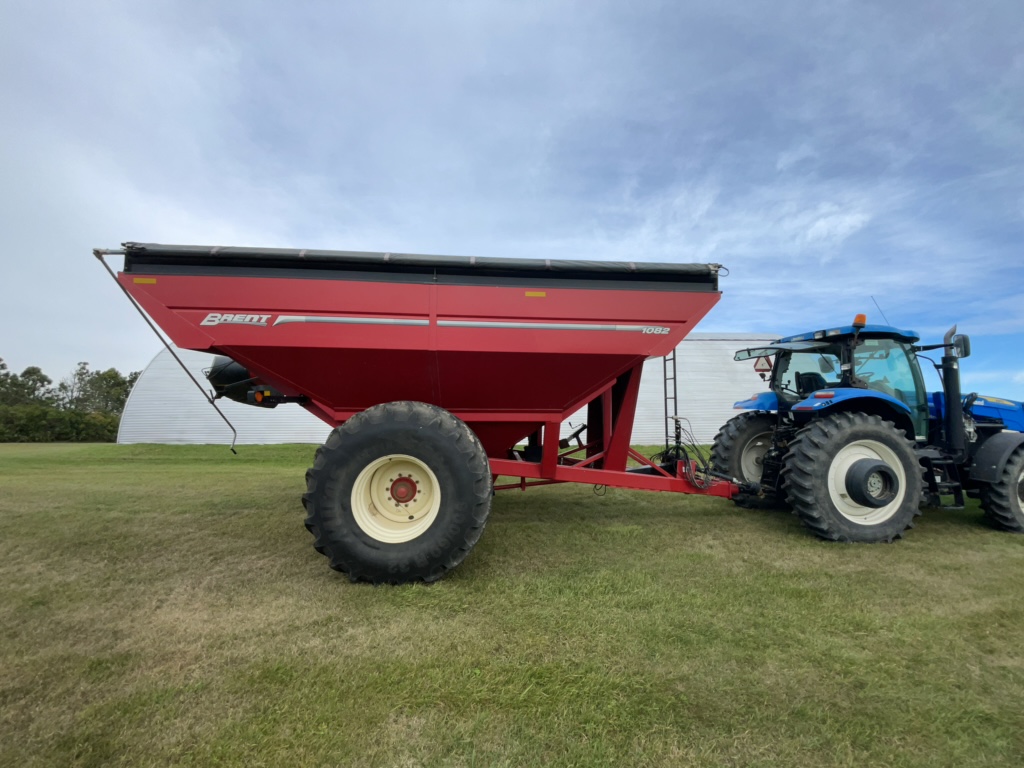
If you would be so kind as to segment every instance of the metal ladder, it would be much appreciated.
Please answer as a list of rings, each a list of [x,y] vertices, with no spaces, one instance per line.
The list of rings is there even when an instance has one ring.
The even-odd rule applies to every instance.
[[[677,360],[676,355],[677,349],[673,347],[673,350],[663,358],[665,446],[666,450],[678,441],[679,422],[678,417]]]

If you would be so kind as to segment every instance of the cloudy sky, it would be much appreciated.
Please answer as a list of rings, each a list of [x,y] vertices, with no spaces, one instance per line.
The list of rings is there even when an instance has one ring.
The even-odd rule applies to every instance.
[[[0,160],[3,273],[0,282],[0,354],[15,371],[34,364],[59,379],[80,360],[125,371],[144,367],[160,346],[89,252],[126,241],[310,247],[494,256],[717,262],[728,266],[723,299],[699,330],[792,333],[847,321],[858,311],[912,330],[935,342],[953,322],[972,337],[975,355],[964,364],[965,387],[1024,400],[1024,4],[1019,0],[688,2],[347,1],[290,3],[176,0],[72,3],[37,0],[0,9]]]

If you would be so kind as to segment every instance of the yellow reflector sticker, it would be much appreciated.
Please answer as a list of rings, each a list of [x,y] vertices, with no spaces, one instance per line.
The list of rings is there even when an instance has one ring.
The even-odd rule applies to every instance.
[[[525,294],[526,297],[546,297],[546,291],[526,291]]]
[[[157,282],[156,278],[137,277],[132,281],[136,284],[156,284]]]

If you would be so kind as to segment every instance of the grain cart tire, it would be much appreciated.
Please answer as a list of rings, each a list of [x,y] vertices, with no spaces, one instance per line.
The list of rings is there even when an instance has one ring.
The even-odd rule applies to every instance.
[[[994,483],[984,485],[981,490],[981,506],[987,519],[996,527],[1011,532],[1024,532],[1024,444],[1012,452],[998,480]]]
[[[717,471],[744,482],[760,482],[762,475],[761,462],[766,451],[771,447],[772,435],[777,419],[773,413],[762,412],[744,412],[731,419],[718,431],[713,440],[711,456],[713,467]],[[784,509],[786,505],[784,499],[778,497],[770,490],[764,495],[740,494],[732,499],[738,506],[754,509]]]
[[[798,432],[785,459],[786,471],[784,486],[788,502],[806,526],[822,539],[849,542],[888,542],[901,537],[907,528],[913,527],[913,518],[918,515],[923,483],[923,471],[904,432],[877,416],[860,413],[838,413],[815,420]]]
[[[489,461],[479,439],[465,423],[441,408],[420,402],[402,401],[378,405],[354,416],[332,432],[306,476],[307,492],[302,496],[307,515],[305,525],[314,538],[314,548],[328,558],[331,568],[347,574],[352,581],[397,584],[419,581],[433,582],[463,561],[482,534],[490,509],[492,484]]]

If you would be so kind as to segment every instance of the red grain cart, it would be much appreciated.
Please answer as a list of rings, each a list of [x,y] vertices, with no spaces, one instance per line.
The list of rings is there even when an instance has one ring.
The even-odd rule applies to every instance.
[[[264,407],[294,401],[336,428],[307,472],[306,521],[316,549],[352,579],[383,583],[436,580],[463,560],[483,532],[494,489],[565,482],[732,497],[738,486],[704,474],[688,456],[674,453],[655,464],[629,447],[643,361],[670,353],[719,299],[718,265],[559,261],[125,243],[123,250],[97,251],[95,255],[124,254],[124,270],[115,276],[125,292],[180,347],[220,355],[208,375],[217,395]],[[578,430],[575,443],[560,439],[560,424],[584,405],[588,411],[585,441]],[[499,475],[520,479],[517,483],[494,486]]]

